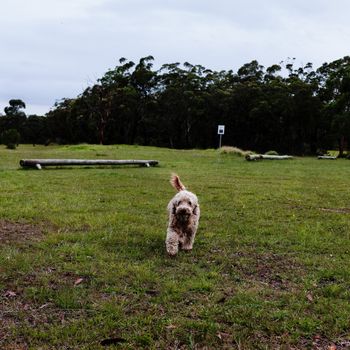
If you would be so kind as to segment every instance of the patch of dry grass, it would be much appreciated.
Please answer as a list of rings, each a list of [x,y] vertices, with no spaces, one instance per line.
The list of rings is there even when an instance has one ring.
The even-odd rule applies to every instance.
[[[245,156],[250,154],[254,154],[254,152],[247,150],[243,150],[237,147],[227,146],[222,146],[219,150],[220,153],[223,154],[234,155],[242,157],[246,157]]]

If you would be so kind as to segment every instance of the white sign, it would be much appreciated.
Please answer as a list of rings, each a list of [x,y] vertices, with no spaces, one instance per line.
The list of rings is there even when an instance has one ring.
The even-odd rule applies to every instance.
[[[218,125],[218,135],[224,135],[225,131],[225,125]]]

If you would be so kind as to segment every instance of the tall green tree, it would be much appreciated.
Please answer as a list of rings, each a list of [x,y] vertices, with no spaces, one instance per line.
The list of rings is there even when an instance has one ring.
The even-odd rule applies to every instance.
[[[26,115],[24,111],[22,110],[26,108],[26,107],[25,103],[20,99],[11,99],[9,102],[9,106],[8,106],[4,108],[5,115],[1,117],[0,123],[0,127],[2,131],[10,129],[14,129],[17,130],[21,135],[24,122],[25,123],[26,119]]]
[[[349,58],[344,58],[324,65],[315,71],[310,62],[303,66],[295,66],[295,59],[272,65],[265,69],[256,59],[243,65],[236,71],[213,71],[201,65],[194,65],[189,62],[164,64],[156,72],[153,68],[153,56],[145,56],[136,63],[121,57],[118,65],[104,74],[93,86],[89,87],[75,99],[62,99],[47,115],[47,131],[51,138],[67,142],[119,143],[153,145],[180,148],[204,148],[217,146],[217,124],[226,124],[225,144],[232,145],[261,152],[272,150],[285,153],[300,154],[314,154],[317,149],[328,148],[337,144],[342,154],[350,136],[348,131],[349,111]]]
[[[339,152],[339,157],[343,157],[346,148],[350,139],[350,56],[346,56],[341,59],[328,63],[323,64],[317,71],[317,75],[319,80],[319,95],[324,103],[324,113],[328,119],[331,126],[331,131],[337,141]]]

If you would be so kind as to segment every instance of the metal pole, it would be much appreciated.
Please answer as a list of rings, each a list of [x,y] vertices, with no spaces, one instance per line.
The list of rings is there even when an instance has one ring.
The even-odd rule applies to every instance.
[[[221,148],[222,138],[222,134],[220,134],[219,143],[219,150]]]

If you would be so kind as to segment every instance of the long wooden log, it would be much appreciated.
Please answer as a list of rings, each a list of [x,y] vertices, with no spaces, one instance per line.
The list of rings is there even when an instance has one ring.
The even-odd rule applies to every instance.
[[[130,165],[153,166],[157,165],[159,161],[153,160],[107,160],[101,159],[95,160],[91,159],[22,159],[19,164],[23,167],[34,167],[39,169],[43,166],[80,166],[103,165]]]
[[[318,156],[318,159],[326,159],[331,160],[335,160],[338,158],[335,156]]]
[[[246,155],[246,160],[251,161],[267,159],[270,160],[282,160],[293,159],[293,156],[285,155],[272,155],[254,154],[250,154]]]

